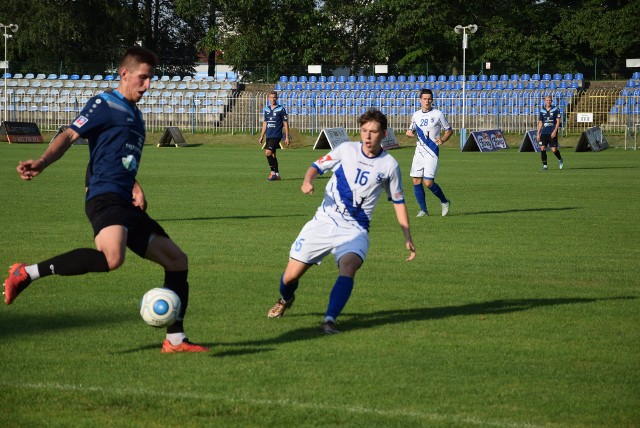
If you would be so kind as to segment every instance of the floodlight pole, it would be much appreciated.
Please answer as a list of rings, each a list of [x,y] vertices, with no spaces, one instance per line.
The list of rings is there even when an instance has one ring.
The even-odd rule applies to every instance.
[[[4,68],[4,90],[3,94],[4,100],[4,112],[3,119],[6,123],[7,117],[7,75],[8,71],[7,52],[8,39],[12,37],[12,35],[7,33],[7,29],[9,29],[15,33],[19,28],[17,24],[11,24],[5,25],[0,22],[0,27],[2,27],[4,31]]]
[[[466,107],[466,59],[467,37],[467,30],[471,33],[475,33],[479,27],[475,24],[471,24],[466,26],[457,25],[453,30],[458,34],[463,34],[462,46],[463,54],[463,81],[462,85],[463,89],[463,94],[462,101],[463,99],[462,114],[462,125],[460,131],[460,148],[462,151],[465,141],[466,143],[466,129],[465,125]]]

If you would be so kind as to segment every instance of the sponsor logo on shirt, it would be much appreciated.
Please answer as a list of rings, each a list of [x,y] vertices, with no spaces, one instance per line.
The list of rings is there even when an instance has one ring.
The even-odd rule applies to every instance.
[[[316,161],[320,164],[321,164],[326,161],[331,161],[332,159],[330,155],[327,155],[322,157]]]
[[[81,127],[88,122],[88,118],[87,118],[84,116],[79,116],[72,124],[78,128],[82,128]]]

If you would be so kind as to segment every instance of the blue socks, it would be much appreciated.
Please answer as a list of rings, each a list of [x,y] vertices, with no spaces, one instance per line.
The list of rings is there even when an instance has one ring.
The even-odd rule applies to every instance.
[[[439,185],[437,183],[433,182],[431,187],[429,188],[434,195],[439,198],[442,203],[444,203],[448,202],[448,201]]]
[[[326,317],[329,317],[335,320],[345,306],[351,294],[354,284],[354,279],[346,276],[339,276],[336,281],[330,294],[328,306],[326,313]]]
[[[294,294],[298,287],[299,283],[297,280],[296,282],[291,284],[285,285],[283,281],[283,276],[281,276],[280,283],[280,293],[284,301],[290,301],[294,298]]]
[[[417,201],[422,211],[427,212],[426,201],[425,192],[422,183],[418,184],[414,184],[414,193]]]

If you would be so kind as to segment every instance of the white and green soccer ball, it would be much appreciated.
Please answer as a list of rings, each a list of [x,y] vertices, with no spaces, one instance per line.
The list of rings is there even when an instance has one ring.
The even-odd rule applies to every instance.
[[[181,307],[181,301],[177,294],[173,291],[167,288],[154,288],[145,293],[140,304],[140,312],[142,319],[149,325],[157,328],[170,326],[177,321],[179,312]]]

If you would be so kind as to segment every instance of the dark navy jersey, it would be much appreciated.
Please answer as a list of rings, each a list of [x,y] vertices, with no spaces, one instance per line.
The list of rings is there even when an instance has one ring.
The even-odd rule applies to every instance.
[[[116,91],[99,94],[91,98],[70,126],[75,131],[89,142],[90,158],[88,168],[88,190],[86,194],[87,200],[104,193],[115,193],[129,202],[132,198],[132,192],[140,161],[145,138],[145,128],[141,113],[138,108]]]
[[[282,139],[283,135],[282,134],[284,123],[288,121],[288,117],[287,113],[285,109],[282,105],[278,104],[273,109],[268,104],[263,110],[264,116],[264,120],[267,124],[266,133],[266,138],[275,138]]]
[[[544,123],[539,134],[552,134],[553,130],[554,130],[556,125],[556,121],[560,119],[560,111],[558,107],[552,106],[550,110],[547,110],[544,106],[540,108],[539,114],[538,121]]]

